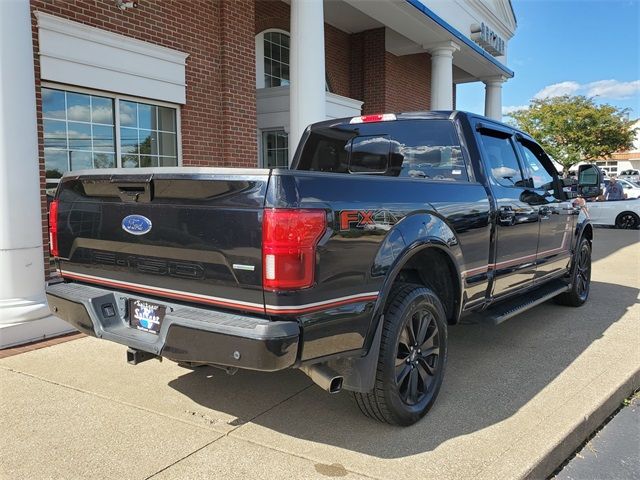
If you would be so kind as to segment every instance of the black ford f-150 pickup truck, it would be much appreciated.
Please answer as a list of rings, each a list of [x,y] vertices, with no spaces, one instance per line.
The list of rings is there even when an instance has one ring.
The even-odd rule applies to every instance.
[[[408,426],[422,417],[431,407],[442,383],[447,355],[447,328],[469,314],[497,323],[549,299],[576,307],[588,300],[593,232],[581,198],[569,199],[550,159],[531,137],[504,124],[458,111],[374,115],[320,122],[306,129],[290,169],[155,168],[96,170],[67,173],[62,179],[50,208],[51,249],[62,279],[47,286],[48,300],[53,313],[88,334],[128,346],[127,359],[134,364],[159,355],[189,366],[216,365],[232,373],[239,369],[270,371],[299,367],[327,391],[352,390],[362,413],[382,421]],[[593,165],[581,166],[578,189],[583,198],[599,194],[600,173]]]

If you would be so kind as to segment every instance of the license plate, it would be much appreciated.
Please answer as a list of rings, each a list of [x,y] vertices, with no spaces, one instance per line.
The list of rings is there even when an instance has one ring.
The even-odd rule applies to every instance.
[[[129,302],[129,320],[131,326],[140,330],[155,334],[159,333],[162,321],[164,318],[166,311],[166,307],[164,306],[140,300],[135,300],[131,299]]]

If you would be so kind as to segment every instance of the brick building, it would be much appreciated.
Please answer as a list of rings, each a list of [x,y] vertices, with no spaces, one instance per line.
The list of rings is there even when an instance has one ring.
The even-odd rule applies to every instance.
[[[0,212],[0,346],[52,334],[61,327],[48,317],[42,282],[48,275],[47,193],[51,194],[64,172],[88,168],[126,168],[176,166],[286,167],[305,126],[315,121],[369,113],[455,108],[455,84],[480,81],[486,83],[485,114],[495,118],[501,117],[501,84],[514,74],[506,65],[508,44],[517,26],[510,0],[459,0],[444,2],[425,0],[189,0],[8,0],[0,3],[0,154],[2,202]]]

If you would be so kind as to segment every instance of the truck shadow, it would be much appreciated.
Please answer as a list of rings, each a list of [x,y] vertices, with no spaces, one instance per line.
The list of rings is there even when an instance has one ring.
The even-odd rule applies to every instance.
[[[559,306],[549,302],[495,327],[486,325],[463,325],[451,327],[449,331],[449,357],[445,380],[438,401],[425,419],[410,428],[398,428],[380,424],[361,415],[350,395],[346,392],[332,396],[310,383],[301,391],[278,405],[267,406],[263,412],[254,418],[247,418],[243,413],[243,408],[233,403],[233,392],[253,388],[257,375],[269,375],[243,371],[231,378],[218,370],[206,367],[192,371],[170,382],[169,386],[189,397],[205,408],[224,412],[237,417],[235,426],[251,421],[243,429],[269,430],[269,443],[289,442],[299,439],[331,445],[380,458],[398,458],[433,450],[451,439],[481,431],[507,419],[523,408],[545,409],[544,398],[535,398],[543,390],[548,389],[556,399],[569,394],[562,391],[562,384],[555,383],[568,367],[637,301],[639,289],[593,281],[590,300],[587,306],[577,309]],[[285,382],[301,380],[293,377],[303,374],[297,370],[275,373],[273,385],[266,387],[276,389]],[[254,392],[257,399],[262,394],[259,390]],[[254,431],[250,430],[246,434],[253,435]],[[486,432],[488,440],[492,433]]]
[[[594,262],[605,258],[623,248],[634,244],[640,242],[640,232],[637,230],[621,230],[606,226],[594,226],[593,257]]]

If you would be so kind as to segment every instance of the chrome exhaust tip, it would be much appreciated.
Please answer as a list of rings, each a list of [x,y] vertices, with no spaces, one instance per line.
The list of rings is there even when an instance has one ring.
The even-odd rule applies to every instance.
[[[338,393],[342,390],[343,382],[343,377],[333,370],[324,364],[314,364],[316,365],[303,366],[299,368],[316,384],[326,391],[332,394]]]

